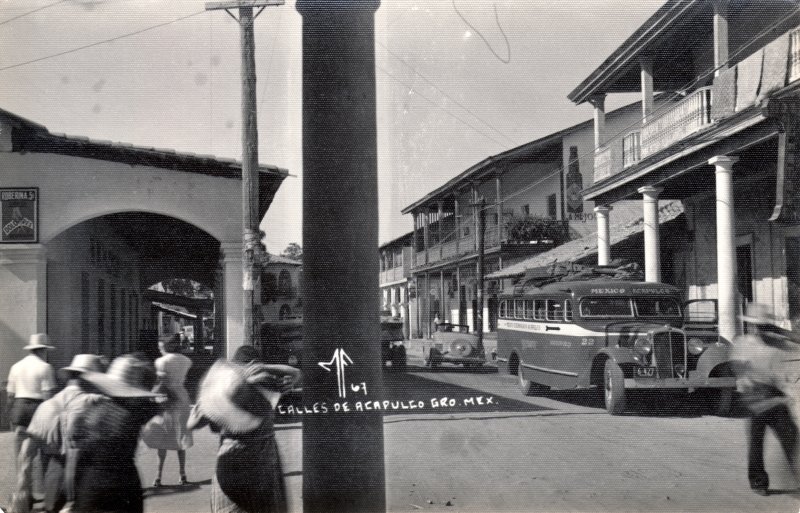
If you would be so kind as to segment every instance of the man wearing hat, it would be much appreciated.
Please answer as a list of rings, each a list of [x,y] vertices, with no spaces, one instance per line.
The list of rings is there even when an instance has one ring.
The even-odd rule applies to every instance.
[[[747,334],[737,337],[733,346],[733,355],[737,377],[737,385],[744,403],[750,411],[751,417],[749,429],[748,478],[752,490],[761,495],[768,495],[769,478],[764,465],[764,439],[767,426],[773,430],[785,454],[791,470],[797,476],[796,450],[798,446],[798,428],[791,411],[795,408],[792,387],[798,379],[797,363],[800,358],[800,347],[792,339],[790,333],[783,329],[777,319],[769,313],[765,305],[751,304],[741,318],[747,325]]]
[[[29,355],[13,365],[10,370],[7,385],[8,403],[10,407],[10,421],[15,432],[15,458],[18,456],[22,443],[26,437],[26,429],[37,408],[42,402],[50,397],[56,387],[56,381],[52,366],[47,363],[47,351],[54,349],[48,342],[48,336],[42,332],[30,336],[29,342],[23,349],[29,351]]]
[[[69,454],[75,447],[74,433],[75,425],[87,408],[104,397],[94,392],[89,384],[79,378],[85,372],[103,372],[100,356],[91,354],[79,354],[74,357],[70,365],[59,370],[59,377],[67,383],[66,387],[51,398],[43,402],[36,410],[27,428],[28,437],[23,443],[18,459],[19,473],[14,503],[18,509],[23,510],[26,504],[32,504],[31,485],[31,466],[36,453],[41,451],[47,461],[44,482],[45,499],[44,504],[44,512],[59,512],[67,501],[67,492],[65,480],[65,470]]]

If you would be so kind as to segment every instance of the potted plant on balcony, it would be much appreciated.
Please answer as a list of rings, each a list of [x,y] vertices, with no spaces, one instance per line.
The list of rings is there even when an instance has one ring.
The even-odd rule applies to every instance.
[[[514,243],[549,243],[554,245],[558,245],[568,240],[568,228],[565,222],[547,217],[543,217],[532,215],[526,215],[522,216],[512,215],[507,219],[505,227],[507,238],[507,242]]]

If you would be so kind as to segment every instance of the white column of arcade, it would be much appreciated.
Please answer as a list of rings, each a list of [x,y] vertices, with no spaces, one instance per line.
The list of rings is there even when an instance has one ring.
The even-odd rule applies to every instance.
[[[243,303],[241,299],[243,287],[242,252],[242,242],[230,242],[220,244],[221,259],[224,281],[225,333],[225,356],[230,359],[236,350],[244,344],[243,315]]]
[[[735,224],[732,179],[732,166],[739,158],[722,155],[711,158],[708,162],[716,167],[716,217],[718,292],[719,330],[720,338],[730,341],[737,335],[737,325],[736,276],[737,272],[735,234]]]
[[[646,186],[637,189],[643,196],[644,243],[645,273],[645,281],[652,282],[661,282],[659,226],[658,197],[662,190],[661,188]]]
[[[46,270],[46,247],[42,244],[14,244],[0,246],[0,292],[0,312],[3,312],[3,321],[0,325],[0,383],[5,381],[11,366],[27,354],[23,349],[32,333],[46,332],[47,305]],[[61,341],[50,340],[58,349]]]
[[[594,212],[596,213],[598,245],[598,265],[604,266],[609,265],[611,259],[610,256],[610,239],[609,214],[613,207],[603,205],[594,208]]]

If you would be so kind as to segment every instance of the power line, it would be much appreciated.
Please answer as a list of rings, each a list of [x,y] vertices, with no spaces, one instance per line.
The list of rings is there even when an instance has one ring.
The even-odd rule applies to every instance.
[[[207,11],[201,11],[188,15],[184,16],[165,22],[132,32],[75,48],[61,52],[4,67],[0,67],[0,71],[11,69],[69,54],[100,45],[116,41],[152,30],[205,13]]]
[[[6,24],[10,22],[41,11],[57,5],[65,2],[68,0],[60,0],[55,2],[33,10],[24,13],[2,21],[0,21],[0,25]]]
[[[508,148],[508,145],[499,141],[490,135],[476,127],[457,115],[440,106],[434,101],[430,99],[415,89],[414,89],[413,85],[407,83],[399,79],[380,66],[376,65],[377,69],[389,77],[410,90],[415,92],[420,97],[447,113],[454,118],[470,128],[504,148]]]
[[[455,104],[463,109],[470,114],[476,119],[492,130],[512,143],[516,144],[513,139],[481,118],[466,106],[451,96],[444,91],[431,80],[417,70],[410,64],[398,55],[393,52],[378,40],[377,44],[383,48],[390,55],[405,65],[426,82]]]

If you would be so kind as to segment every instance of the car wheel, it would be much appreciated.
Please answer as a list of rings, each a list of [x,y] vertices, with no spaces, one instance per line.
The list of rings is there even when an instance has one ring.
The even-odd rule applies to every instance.
[[[730,415],[733,409],[734,397],[734,389],[726,388],[722,389],[713,389],[706,392],[708,409],[715,415],[724,417]]]
[[[399,346],[395,348],[392,356],[393,368],[396,372],[405,372],[407,365],[407,357],[406,350],[404,346]]]
[[[440,359],[437,351],[431,349],[429,352],[425,362],[427,367],[432,370],[436,369],[440,363]]]
[[[613,415],[619,415],[624,412],[626,405],[626,394],[624,386],[624,375],[621,368],[613,360],[609,359],[605,361],[604,376],[604,397],[606,410]]]

